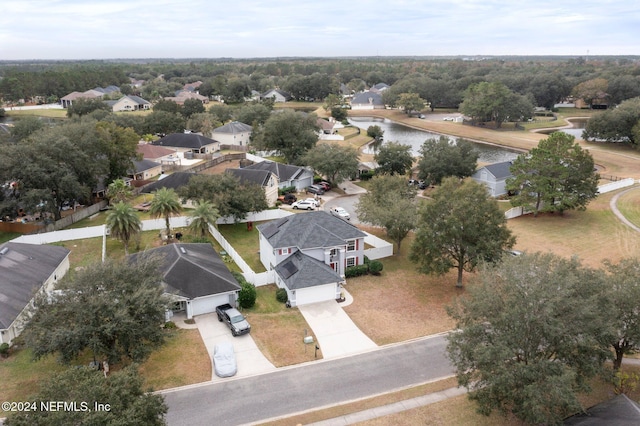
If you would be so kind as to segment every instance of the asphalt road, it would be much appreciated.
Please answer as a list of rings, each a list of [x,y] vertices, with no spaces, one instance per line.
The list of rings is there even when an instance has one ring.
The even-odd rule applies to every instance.
[[[353,400],[383,393],[453,375],[453,369],[445,355],[446,339],[442,336],[434,336],[378,349],[359,355],[284,368],[272,373],[240,379],[173,390],[163,393],[169,409],[166,419],[170,426],[227,425],[240,425],[284,416],[325,406],[339,404]]]

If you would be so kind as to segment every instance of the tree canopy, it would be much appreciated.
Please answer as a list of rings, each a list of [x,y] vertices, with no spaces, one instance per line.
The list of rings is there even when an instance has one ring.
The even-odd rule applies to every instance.
[[[585,129],[583,133],[585,140],[592,141],[621,142],[630,144],[637,148],[640,142],[640,97],[636,97],[622,102],[617,108],[607,110],[604,112],[593,115],[588,121]]]
[[[36,296],[31,317],[23,333],[26,345],[32,349],[33,356],[37,359],[49,354],[58,354],[62,363],[68,363],[75,359],[86,349],[90,350],[95,360],[107,358],[112,365],[124,359],[142,361],[165,340],[162,328],[167,301],[163,295],[158,260],[144,255],[135,262],[108,260],[104,263],[93,264],[65,279],[56,286],[56,292],[50,295],[40,294]]]
[[[465,92],[464,100],[460,106],[460,112],[471,117],[473,121],[484,123],[493,121],[498,129],[501,125],[504,121],[520,121],[528,118],[532,116],[534,107],[533,102],[527,97],[516,93],[511,90],[505,85],[499,82],[488,82],[484,81],[469,86]]]
[[[170,234],[170,217],[179,215],[182,210],[182,207],[177,193],[171,188],[161,188],[154,192],[154,196],[151,202],[149,212],[152,217],[157,218],[165,218],[166,234],[168,238]]]
[[[210,201],[217,210],[221,217],[232,217],[238,221],[244,219],[249,212],[257,212],[267,209],[268,205],[264,191],[259,185],[255,184],[242,183],[239,179],[228,173],[216,175],[195,175],[189,180],[188,184],[178,189],[179,196],[186,200],[191,200],[197,202],[202,201]]]
[[[356,209],[360,221],[384,228],[387,234],[397,245],[397,252],[400,252],[401,244],[411,230],[415,228],[418,210],[415,199],[416,191],[415,186],[407,185],[406,178],[401,176],[379,175],[373,178],[368,192],[360,196]]]
[[[418,162],[418,177],[433,185],[438,185],[445,177],[452,176],[462,178],[470,176],[475,172],[477,165],[478,153],[470,142],[460,139],[454,142],[446,136],[440,136],[439,140],[434,138],[426,140],[420,149],[420,158]]]
[[[558,212],[562,213],[566,210],[584,210],[591,199],[596,198],[599,176],[595,170],[593,158],[589,152],[581,148],[571,135],[561,132],[554,132],[548,138],[541,140],[536,148],[531,149],[528,153],[518,156],[510,168],[513,178],[507,179],[506,189],[517,194],[510,199],[513,206],[523,206],[533,211],[536,216],[540,211],[547,212]]]
[[[138,373],[135,364],[104,377],[103,373],[86,367],[70,368],[54,375],[39,386],[39,391],[30,398],[29,402],[34,403],[40,408],[40,402],[47,403],[54,401],[77,402],[77,409],[65,410],[34,410],[10,413],[4,424],[8,426],[88,425],[118,426],[123,425],[140,425],[157,426],[166,425],[164,417],[168,410],[163,396],[143,390],[144,385],[143,380]],[[96,409],[96,404],[101,404],[100,409]]]
[[[551,254],[527,253],[520,256],[510,257],[496,266],[485,265],[479,273],[477,282],[468,288],[466,295],[458,299],[455,305],[448,308],[448,313],[456,322],[457,332],[448,335],[448,354],[454,365],[459,385],[469,388],[469,397],[477,403],[479,412],[488,416],[494,410],[504,413],[511,413],[528,424],[561,424],[563,418],[582,409],[577,397],[577,393],[589,390],[588,380],[600,372],[604,361],[610,357],[607,320],[601,309],[601,281],[594,272],[581,266],[576,259],[566,260]]]
[[[406,145],[395,142],[389,142],[379,148],[374,157],[375,160],[378,164],[377,172],[383,174],[388,174],[392,175],[396,174],[401,175],[406,175],[411,171],[414,159],[413,158],[410,145]]]
[[[300,161],[305,164],[311,167],[319,174],[327,177],[332,184],[336,185],[344,180],[357,175],[358,169],[358,153],[356,149],[349,146],[341,146],[336,144],[320,143],[308,151]]]
[[[410,259],[417,264],[419,271],[429,274],[444,274],[453,268],[457,269],[457,286],[462,287],[463,271],[473,271],[482,261],[493,263],[500,261],[505,250],[514,246],[515,240],[506,224],[506,219],[494,200],[490,199],[485,186],[472,180],[462,180],[452,177],[444,179],[441,186],[432,194],[433,200],[425,205],[420,212],[417,225],[416,236],[411,248]]]
[[[317,116],[314,114],[305,114],[300,112],[288,111],[283,111],[271,115],[264,124],[262,128],[255,129],[252,138],[252,146],[258,149],[265,150],[274,150],[281,154],[289,164],[300,164],[300,159],[305,155],[307,151],[315,146],[318,139],[318,133]]]
[[[111,236],[118,239],[124,243],[125,254],[128,254],[128,249],[131,239],[136,237],[140,232],[142,228],[142,224],[134,208],[122,201],[120,201],[113,205],[107,216],[105,223],[110,232]]]

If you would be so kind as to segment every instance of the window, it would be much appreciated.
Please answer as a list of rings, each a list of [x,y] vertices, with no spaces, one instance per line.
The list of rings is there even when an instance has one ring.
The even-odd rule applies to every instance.
[[[356,258],[354,257],[348,257],[346,260],[346,265],[347,267],[356,266]]]
[[[336,248],[334,248],[330,250],[330,255],[332,256],[336,256],[338,253],[338,249]]]
[[[347,251],[352,251],[356,250],[356,240],[351,240],[347,242]]]
[[[286,255],[291,254],[292,249],[290,248],[286,248],[282,249],[279,249],[279,254],[282,255]]]

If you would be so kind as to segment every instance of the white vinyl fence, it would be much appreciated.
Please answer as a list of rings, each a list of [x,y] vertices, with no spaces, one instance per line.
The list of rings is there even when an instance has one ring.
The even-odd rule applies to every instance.
[[[393,244],[386,241],[380,238],[369,233],[365,232],[366,235],[364,240],[366,244],[373,246],[374,247],[364,250],[364,255],[368,257],[369,259],[374,260],[383,258],[388,257],[393,255]]]
[[[636,181],[632,178],[627,178],[618,181],[612,182],[602,185],[598,186],[598,193],[601,194],[613,191],[622,188],[634,185]]]

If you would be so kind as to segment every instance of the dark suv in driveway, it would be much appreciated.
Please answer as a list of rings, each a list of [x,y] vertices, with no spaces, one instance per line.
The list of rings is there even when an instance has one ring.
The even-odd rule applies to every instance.
[[[306,193],[310,193],[318,195],[322,195],[325,192],[323,188],[318,185],[311,185],[306,188]]]

